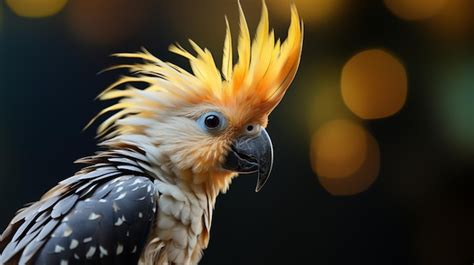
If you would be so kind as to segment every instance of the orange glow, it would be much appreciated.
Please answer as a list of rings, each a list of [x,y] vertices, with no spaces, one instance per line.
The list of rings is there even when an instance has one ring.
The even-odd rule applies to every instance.
[[[68,9],[68,17],[70,26],[74,34],[81,40],[91,44],[105,45],[122,41],[135,33],[140,27],[149,13],[151,0],[138,0],[134,1],[124,0],[80,0],[71,2]]]
[[[287,18],[289,6],[294,2],[298,8],[298,10],[305,23],[321,23],[327,21],[338,14],[341,10],[345,1],[343,0],[271,0],[266,2],[271,9],[272,9],[283,18]]]
[[[67,0],[6,0],[6,4],[11,8],[13,12],[19,16],[24,17],[36,18],[45,17],[51,16],[59,12],[63,9],[67,2]]]
[[[445,5],[447,1],[445,0],[384,0],[386,6],[392,13],[400,18],[407,20],[417,20],[426,19],[431,17],[437,14],[442,10]]]
[[[407,79],[406,72],[403,65],[392,55],[382,50],[375,49],[360,52],[351,58],[343,67],[341,79],[341,91],[343,99],[347,107],[355,114],[364,119],[374,119],[381,118],[393,115],[401,109],[406,101],[407,91]]]
[[[360,125],[348,120],[334,120],[324,124],[313,136],[311,144],[311,159],[313,170],[320,176],[328,178],[344,178],[353,174],[358,170],[366,159],[367,147],[367,139],[365,131]]]
[[[318,177],[321,185],[331,194],[337,196],[341,196],[354,195],[367,190],[374,182],[379,174],[380,164],[380,153],[378,144],[376,140],[373,136],[366,132],[367,142],[367,152],[365,160],[360,168],[355,172],[349,176],[344,178],[332,178],[321,176]]]
[[[430,28],[432,32],[439,36],[448,40],[462,42],[464,38],[468,38],[472,36],[469,32],[474,22],[474,1],[468,0],[450,0],[446,5],[442,12],[430,21]]]

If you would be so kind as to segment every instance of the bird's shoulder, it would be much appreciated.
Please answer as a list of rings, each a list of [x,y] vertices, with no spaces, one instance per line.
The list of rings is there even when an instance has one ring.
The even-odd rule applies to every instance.
[[[151,228],[156,210],[156,197],[158,193],[153,182],[153,178],[143,165],[144,162],[139,155],[131,152],[126,153],[110,152],[83,159],[89,165],[72,177],[61,182],[49,191],[38,201],[24,208],[18,212],[0,238],[1,264],[58,264],[63,260],[76,262],[81,265],[86,259],[92,261],[100,259],[102,264],[129,264],[137,260],[141,249]]]

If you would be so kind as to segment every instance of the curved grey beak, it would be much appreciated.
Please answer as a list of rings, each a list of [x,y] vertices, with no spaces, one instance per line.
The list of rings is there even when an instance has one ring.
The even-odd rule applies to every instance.
[[[237,139],[232,145],[225,162],[222,168],[244,174],[254,173],[257,172],[258,174],[257,184],[255,190],[256,192],[260,191],[268,179],[273,165],[273,149],[270,137],[269,136],[265,129],[262,129],[259,135],[251,138],[244,136]]]

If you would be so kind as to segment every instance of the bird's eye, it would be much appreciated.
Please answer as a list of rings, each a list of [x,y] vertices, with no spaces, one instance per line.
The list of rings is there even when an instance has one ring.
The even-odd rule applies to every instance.
[[[204,114],[197,120],[200,125],[205,131],[212,132],[220,131],[226,127],[226,120],[222,113],[216,112],[209,112]]]
[[[218,116],[214,115],[210,115],[206,117],[204,122],[207,128],[212,129],[213,129],[217,128],[220,124],[220,120]]]
[[[259,133],[261,129],[261,126],[258,124],[249,124],[245,126],[245,128],[244,133],[248,135],[255,135]]]

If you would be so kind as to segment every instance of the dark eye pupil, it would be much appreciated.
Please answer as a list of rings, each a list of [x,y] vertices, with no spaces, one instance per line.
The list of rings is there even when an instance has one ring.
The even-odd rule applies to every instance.
[[[251,131],[255,128],[251,125],[248,125],[247,128],[248,131]]]
[[[215,115],[210,115],[205,118],[205,125],[209,128],[216,128],[218,127],[220,123],[220,118]]]

